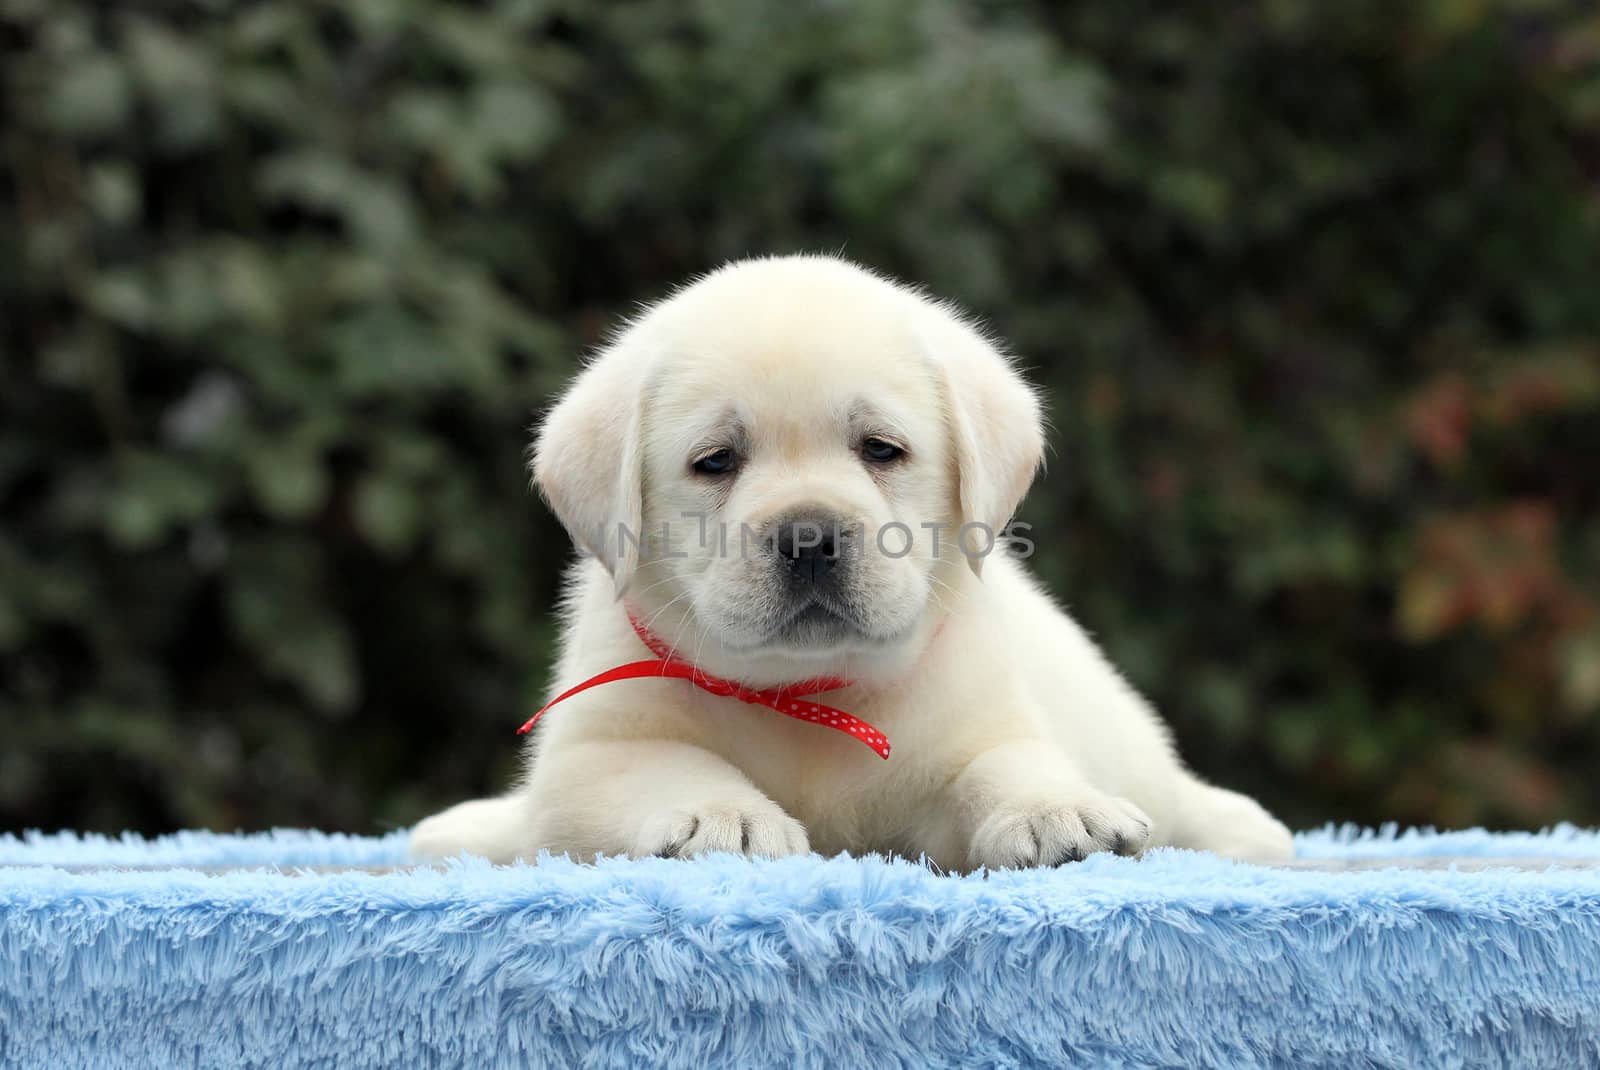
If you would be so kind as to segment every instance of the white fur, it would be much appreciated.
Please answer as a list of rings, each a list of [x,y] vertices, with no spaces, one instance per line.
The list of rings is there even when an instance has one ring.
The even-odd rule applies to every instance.
[[[423,821],[412,834],[412,854],[423,859],[469,851],[501,862],[547,850],[587,860],[603,854],[890,852],[929,859],[945,869],[1049,864],[1095,851],[1178,845],[1263,861],[1291,856],[1289,832],[1251,799],[1201,782],[1179,762],[1163,723],[1010,555],[963,553],[953,534],[964,521],[1002,528],[1031,482],[1044,448],[1038,400],[992,343],[950,308],[835,258],[790,257],[734,263],[680,291],[630,324],[577,379],[544,424],[534,455],[535,480],[587,555],[572,571],[555,692],[615,665],[649,656],[626,619],[629,605],[670,645],[710,673],[765,687],[829,674],[856,682],[820,698],[879,727],[894,744],[887,763],[850,737],[670,680],[634,680],[597,687],[558,706],[541,721],[524,782],[502,798],[465,803]],[[719,546],[716,531],[761,530],[801,508],[853,517],[870,533],[899,522],[914,535],[909,555],[861,552],[850,586],[853,631],[796,635],[782,630],[788,595],[768,557]],[[709,447],[732,441],[743,460],[734,478],[708,479],[690,467]],[[862,460],[861,436],[883,434],[906,446],[907,459],[886,468]],[[606,535],[620,522],[633,532],[671,533],[642,550]]]

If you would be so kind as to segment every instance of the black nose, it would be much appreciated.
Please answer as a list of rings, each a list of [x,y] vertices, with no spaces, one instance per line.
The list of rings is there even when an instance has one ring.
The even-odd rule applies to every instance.
[[[815,583],[827,577],[841,560],[842,540],[841,523],[836,518],[810,515],[785,518],[775,526],[774,548],[781,566],[786,568],[794,581],[801,584]]]

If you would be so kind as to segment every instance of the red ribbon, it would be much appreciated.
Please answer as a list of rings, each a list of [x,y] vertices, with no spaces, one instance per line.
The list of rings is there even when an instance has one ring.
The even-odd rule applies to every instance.
[[[592,687],[627,679],[665,677],[685,679],[709,693],[767,707],[787,716],[834,729],[858,739],[884,759],[889,758],[890,744],[886,737],[870,724],[846,712],[807,700],[809,696],[851,686],[852,681],[835,678],[818,678],[774,688],[757,690],[747,688],[735,682],[706,674],[678,656],[629,613],[629,622],[643,643],[656,655],[656,659],[632,662],[609,669],[578,684],[552,699],[532,716],[518,731],[525,735],[550,708]]]

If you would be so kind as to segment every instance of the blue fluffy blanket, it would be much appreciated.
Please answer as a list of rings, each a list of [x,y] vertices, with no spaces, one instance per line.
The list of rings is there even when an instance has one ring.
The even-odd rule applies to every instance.
[[[1600,834],[1561,828],[1541,835],[1311,833],[1298,838],[1301,859],[1329,859],[1333,869],[1257,868],[1188,852],[1157,851],[1138,861],[1102,855],[1063,868],[951,878],[908,863],[840,858],[613,861],[585,867],[558,860],[504,869],[467,861],[433,871],[329,871],[328,866],[380,867],[403,862],[404,835],[371,839],[288,832],[242,837],[189,834],[163,838],[0,837],[0,1067],[82,1067],[817,1066],[1408,1067],[1600,1065],[1600,869]],[[1523,868],[1337,868],[1337,860],[1404,857],[1525,859]]]

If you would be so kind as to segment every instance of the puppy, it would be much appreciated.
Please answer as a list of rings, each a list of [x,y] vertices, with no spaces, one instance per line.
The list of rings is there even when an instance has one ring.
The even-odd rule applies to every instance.
[[[757,691],[815,680],[833,690],[777,703],[795,716],[678,678],[636,677],[593,687],[556,704],[541,721],[523,783],[501,798],[466,802],[421,822],[410,838],[415,858],[467,852],[503,862],[547,851],[572,857],[873,852],[927,859],[945,870],[1052,865],[1101,851],[1129,854],[1167,844],[1264,862],[1292,856],[1290,833],[1251,798],[1207,784],[1183,767],[1164,725],[1081,630],[1028,576],[1013,543],[1000,538],[1041,463],[1044,444],[1039,400],[990,339],[956,310],[837,258],[802,256],[735,262],[679,291],[629,323],[576,379],[545,421],[532,456],[535,481],[584,554],[571,573],[556,691],[662,651],[709,679]],[[878,731],[893,746],[887,762],[862,742]],[[867,726],[837,731],[841,710]]]

